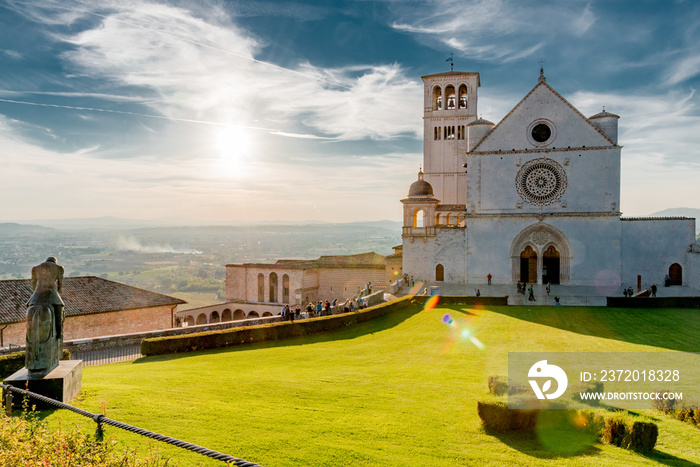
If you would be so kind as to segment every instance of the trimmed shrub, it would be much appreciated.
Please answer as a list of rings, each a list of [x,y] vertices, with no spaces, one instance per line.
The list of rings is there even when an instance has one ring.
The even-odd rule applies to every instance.
[[[596,406],[600,406],[600,400],[591,398],[592,399],[582,398],[580,394],[601,393],[604,391],[604,386],[603,382],[595,382],[583,382],[577,383],[571,386],[572,395],[572,399],[587,405]]]
[[[624,420],[618,417],[610,417],[605,419],[604,425],[601,434],[601,438],[605,443],[620,447],[624,447],[625,441],[627,434],[627,426]]]
[[[141,353],[145,356],[184,352],[225,347],[249,343],[272,341],[339,329],[357,323],[366,321],[398,311],[420,302],[410,296],[354,312],[303,320],[280,322],[251,326],[233,328],[182,335],[145,339],[141,343]]]
[[[19,352],[13,353],[0,356],[0,378],[8,377],[25,366],[25,354],[24,350]],[[64,348],[63,350],[62,360],[70,360],[71,356],[70,352]]]
[[[510,395],[519,394],[526,392],[526,389],[521,386],[513,384],[509,384],[508,378],[505,376],[497,375],[493,375],[488,377],[488,384],[489,392],[497,396],[505,395],[506,394]]]
[[[486,402],[478,401],[477,406],[478,414],[485,428],[498,432],[515,431],[523,431],[532,430],[536,425],[538,414],[538,410],[531,410],[509,409],[505,403],[501,402]]]
[[[488,384],[489,392],[497,396],[500,396],[508,393],[508,382],[507,377],[495,375],[488,376]]]
[[[629,434],[629,439],[626,447],[629,449],[642,452],[648,452],[654,449],[658,436],[658,428],[656,424],[643,422],[634,422],[630,433]]]

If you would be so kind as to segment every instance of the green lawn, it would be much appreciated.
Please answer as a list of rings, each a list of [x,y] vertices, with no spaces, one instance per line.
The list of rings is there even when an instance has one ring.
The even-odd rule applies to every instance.
[[[579,454],[561,454],[546,437],[519,434],[495,435],[485,433],[476,412],[477,400],[487,397],[486,378],[492,374],[507,374],[508,351],[700,351],[700,312],[695,310],[627,310],[600,308],[538,307],[493,307],[487,310],[453,306],[424,311],[416,307],[370,322],[310,338],[211,351],[146,358],[137,361],[84,368],[82,393],[75,404],[89,411],[100,412],[104,406],[109,417],[253,461],[265,466],[392,466],[535,465],[697,465],[700,461],[700,430],[655,412],[644,413],[658,424],[660,433],[655,452],[646,457],[620,448],[597,444]],[[441,319],[448,312],[467,328],[486,346],[482,351],[468,341],[456,340]],[[224,465],[187,451],[164,447],[164,452],[186,465]],[[130,446],[145,445],[146,440],[111,427],[107,431]],[[64,411],[56,411],[48,418],[74,421],[92,431],[94,423]]]

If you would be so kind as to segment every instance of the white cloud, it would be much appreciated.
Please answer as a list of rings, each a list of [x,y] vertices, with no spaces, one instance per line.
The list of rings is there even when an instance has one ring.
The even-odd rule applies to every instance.
[[[432,0],[425,2],[394,2],[392,10],[395,17],[390,23],[396,29],[425,36],[424,40],[430,40],[457,49],[462,56],[480,60],[504,62],[528,56],[541,48],[544,43],[558,36],[581,36],[588,32],[597,20],[590,3],[582,1],[550,3],[545,6],[540,2],[525,2],[518,0]]]
[[[154,110],[174,119],[208,120],[229,124],[269,127],[281,134],[308,134],[308,128],[336,139],[389,138],[408,133],[417,134],[421,129],[420,119],[411,117],[414,113],[406,110],[420,108],[423,89],[419,81],[407,79],[398,65],[354,67],[347,69],[322,69],[307,63],[290,70],[256,60],[262,46],[250,33],[238,27],[223,15],[195,16],[190,10],[144,2],[131,2],[126,4],[112,3],[101,25],[64,39],[74,45],[74,49],[64,53],[64,57],[74,68],[75,73],[96,79],[107,79],[120,86],[142,87],[157,92],[161,98],[148,103]],[[307,127],[306,131],[298,131],[299,120]]]

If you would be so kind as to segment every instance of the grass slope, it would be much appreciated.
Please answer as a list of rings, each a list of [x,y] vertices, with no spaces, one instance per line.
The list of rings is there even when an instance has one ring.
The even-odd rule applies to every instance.
[[[699,351],[700,312],[693,310],[621,310],[602,308],[537,307],[493,307],[487,310],[454,306],[425,311],[415,307],[387,317],[334,332],[303,339],[202,352],[147,358],[132,362],[84,368],[83,391],[76,405],[89,411],[101,412],[104,405],[109,417],[260,463],[263,467],[371,465],[380,466],[436,465],[441,466],[486,465],[695,465],[700,462],[700,430],[655,412],[646,414],[659,425],[660,435],[656,450],[649,457],[599,443],[578,454],[563,454],[547,450],[548,440],[522,434],[492,435],[483,431],[476,410],[477,400],[486,397],[486,378],[492,374],[507,374],[508,351]],[[486,345],[483,351],[457,337],[440,321],[447,311]],[[163,451],[188,465],[223,465],[192,453],[167,447]],[[146,440],[110,427],[107,432],[132,446],[145,444]],[[48,417],[70,419],[92,430],[94,423],[60,410]]]

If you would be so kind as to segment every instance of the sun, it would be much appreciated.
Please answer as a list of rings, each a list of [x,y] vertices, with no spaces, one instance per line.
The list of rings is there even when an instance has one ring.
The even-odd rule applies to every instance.
[[[252,154],[254,147],[252,135],[248,129],[238,126],[227,126],[220,129],[215,138],[215,147],[218,154],[219,166],[229,174],[242,175],[246,173]]]

